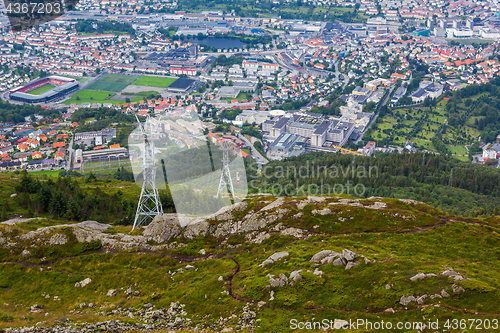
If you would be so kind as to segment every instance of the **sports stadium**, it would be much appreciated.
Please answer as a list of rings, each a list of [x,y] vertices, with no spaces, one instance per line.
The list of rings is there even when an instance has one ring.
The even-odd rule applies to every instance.
[[[74,79],[57,76],[52,76],[40,79],[39,79],[11,90],[9,90],[9,95],[10,99],[26,103],[43,103],[52,101],[78,89],[79,85],[78,81]]]

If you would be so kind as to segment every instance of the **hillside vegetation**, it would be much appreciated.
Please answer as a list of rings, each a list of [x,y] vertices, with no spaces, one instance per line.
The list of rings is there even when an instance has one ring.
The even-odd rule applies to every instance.
[[[439,320],[442,326],[447,320],[478,319],[492,321],[499,316],[500,284],[497,274],[500,268],[499,233],[500,221],[498,217],[483,219],[463,218],[447,214],[416,201],[378,198],[356,199],[345,196],[307,197],[290,197],[256,196],[195,224],[181,228],[173,215],[156,219],[149,227],[131,232],[130,227],[86,223],[78,224],[44,219],[0,226],[0,328],[26,325],[92,327],[95,332],[113,327],[128,327],[132,331],[163,330],[176,329],[190,331],[196,328],[209,332],[232,331],[291,332],[290,321],[353,320],[359,319],[390,322]],[[448,328],[449,332],[469,332],[469,321],[466,328]],[[356,259],[349,258],[350,250],[356,253]],[[366,328],[358,328],[355,332],[368,332]]]

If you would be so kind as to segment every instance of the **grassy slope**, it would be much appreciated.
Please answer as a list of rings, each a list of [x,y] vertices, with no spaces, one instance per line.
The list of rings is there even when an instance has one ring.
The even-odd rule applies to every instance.
[[[24,249],[21,243],[13,251],[3,250],[0,256],[5,260],[18,262],[0,264],[0,318],[14,318],[14,322],[0,322],[0,327],[29,324],[45,320],[51,323],[63,316],[76,320],[104,320],[91,311],[73,316],[68,311],[83,302],[92,302],[109,308],[111,303],[139,307],[150,301],[158,307],[168,307],[171,301],[185,303],[189,318],[196,322],[213,322],[221,316],[228,317],[235,311],[239,313],[246,302],[266,301],[267,305],[258,310],[259,332],[290,332],[288,321],[293,318],[302,320],[323,319],[368,319],[374,321],[421,321],[423,316],[428,320],[474,318],[498,318],[500,254],[498,247],[500,218],[492,218],[485,220],[464,219],[446,214],[422,204],[406,204],[396,199],[384,199],[388,206],[384,211],[348,206],[329,206],[334,213],[324,216],[312,214],[311,210],[324,208],[327,203],[304,206],[304,217],[297,219],[286,218],[280,221],[284,225],[308,230],[313,236],[301,240],[275,233],[261,244],[246,243],[242,235],[234,235],[225,241],[205,236],[187,243],[187,247],[168,252],[146,253],[85,252],[70,235],[68,245],[43,247],[27,261],[18,254]],[[315,264],[308,262],[314,254],[325,249],[340,251],[345,247],[376,261],[367,265],[363,263],[349,271],[327,264],[318,268],[323,271],[323,278],[312,275]],[[303,279],[292,286],[275,288],[274,301],[269,301],[268,274],[288,274],[301,268]],[[453,297],[426,301],[424,307],[412,303],[405,308],[397,302],[402,295],[436,294],[444,287]],[[456,282],[467,290],[457,295],[451,292],[452,281],[438,274],[451,266],[471,280]],[[291,255],[286,259],[263,268],[258,265],[276,251],[288,251]],[[22,233],[57,221],[38,221],[10,228],[12,233]],[[42,305],[50,315],[30,314],[27,321],[21,318],[35,302]],[[267,204],[261,200],[275,200],[270,198],[250,199],[247,212],[238,213],[237,218],[252,210],[259,210]],[[169,274],[189,263],[196,267],[198,271],[186,271],[171,278]],[[408,279],[421,271],[439,275],[414,282]],[[292,211],[290,215],[300,212],[295,204],[302,199],[290,198],[284,206]],[[142,293],[139,297],[126,298],[123,292],[129,285]],[[94,281],[85,288],[73,288],[75,283],[89,277]],[[130,233],[130,227],[114,227],[110,232]],[[105,296],[108,289],[118,289],[118,296],[111,298]],[[110,190],[125,184],[112,182],[105,187]],[[53,262],[41,264],[39,260],[43,255]],[[395,308],[396,313],[383,313],[386,308]],[[197,254],[202,248],[207,251],[206,257]],[[393,284],[392,290],[385,290],[385,284]],[[232,285],[232,296],[224,293]],[[0,231],[6,235],[5,226],[0,226]],[[62,301],[51,300],[56,294]],[[49,299],[42,297],[42,292],[49,294]],[[371,204],[372,200],[363,200],[363,204]],[[213,259],[208,259],[208,254],[214,254]],[[226,280],[217,281],[221,275]]]

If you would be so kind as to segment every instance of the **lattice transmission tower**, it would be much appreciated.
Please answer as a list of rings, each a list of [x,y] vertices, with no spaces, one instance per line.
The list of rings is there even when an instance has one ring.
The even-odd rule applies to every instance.
[[[218,190],[217,197],[218,197],[228,191],[231,198],[235,198],[235,194],[232,181],[230,172],[229,167],[230,160],[229,159],[229,153],[230,147],[228,142],[224,141],[221,147],[223,153],[222,162],[222,171]]]
[[[140,134],[143,140],[143,159],[141,167],[143,176],[143,181],[141,193],[137,208],[133,226],[133,230],[137,227],[149,223],[155,216],[164,214],[162,206],[156,185],[156,171],[155,148],[154,141],[160,138],[160,134],[158,128],[160,124],[160,118],[154,127],[149,116],[148,116],[144,125],[142,125],[136,115],[136,118],[139,124]],[[149,124],[149,130],[147,127]]]

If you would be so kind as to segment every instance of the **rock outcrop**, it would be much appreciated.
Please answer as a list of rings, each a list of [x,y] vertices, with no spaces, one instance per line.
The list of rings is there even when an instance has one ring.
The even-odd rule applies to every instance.
[[[290,255],[289,254],[288,252],[277,252],[272,255],[267,259],[263,262],[262,262],[260,266],[263,266],[274,263],[279,260]]]

